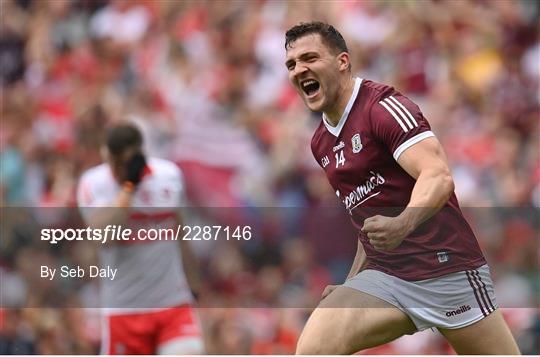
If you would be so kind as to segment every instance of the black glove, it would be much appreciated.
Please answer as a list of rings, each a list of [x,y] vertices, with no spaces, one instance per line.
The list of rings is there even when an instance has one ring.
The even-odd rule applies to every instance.
[[[146,166],[146,160],[143,154],[139,152],[137,152],[130,158],[126,164],[126,181],[131,182],[135,187],[139,184],[142,178],[144,170]]]

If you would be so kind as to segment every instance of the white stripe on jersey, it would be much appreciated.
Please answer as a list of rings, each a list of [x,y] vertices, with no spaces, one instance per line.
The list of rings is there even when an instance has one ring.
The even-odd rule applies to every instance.
[[[417,143],[429,137],[435,136],[433,132],[431,131],[425,131],[410,138],[403,143],[397,147],[393,154],[394,159],[397,161],[402,153],[408,148]]]
[[[400,118],[384,101],[380,101],[379,104],[381,104],[394,118],[405,132],[408,132],[408,130],[406,126],[403,123]]]
[[[394,108],[398,114],[399,114],[410,129],[413,129],[413,126],[406,116],[397,105],[388,98],[387,97],[384,101]]]
[[[411,120],[415,127],[418,127],[418,123],[416,121],[414,117],[404,105],[398,101],[395,97],[391,96],[389,98],[393,100],[396,104],[402,108],[405,113],[407,113],[408,116]]]

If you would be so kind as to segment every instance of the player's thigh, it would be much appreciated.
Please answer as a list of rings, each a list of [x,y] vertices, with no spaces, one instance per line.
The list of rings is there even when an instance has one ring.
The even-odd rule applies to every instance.
[[[157,353],[167,355],[189,355],[202,354],[205,352],[200,323],[195,310],[191,307],[186,305],[178,307],[166,309],[157,314],[158,322],[157,337]]]
[[[350,354],[363,349],[379,345],[393,340],[403,335],[415,332],[416,328],[407,315],[392,305],[378,298],[348,287],[341,286],[336,289],[321,302],[311,315],[300,337],[297,348],[297,354]]]
[[[103,316],[102,321],[102,333],[101,354],[117,355],[134,354],[154,354],[152,325],[153,325],[151,316],[147,316],[144,314],[131,314],[129,315],[123,315]]]
[[[469,326],[457,329],[445,329],[439,328],[439,330],[452,346],[457,354],[500,354],[509,355],[520,354],[518,347],[500,311],[496,310],[485,318]]]
[[[181,337],[169,340],[158,345],[157,354],[162,355],[199,355],[204,354],[205,350],[203,341],[202,336],[191,336],[189,337]]]

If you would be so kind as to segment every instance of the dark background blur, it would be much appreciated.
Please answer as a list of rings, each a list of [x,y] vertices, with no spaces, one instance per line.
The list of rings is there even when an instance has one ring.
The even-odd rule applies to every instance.
[[[276,309],[280,300],[300,301],[299,306],[314,307],[326,283],[343,281],[354,256],[355,242],[341,207],[309,149],[309,141],[321,116],[308,112],[288,82],[284,62],[284,32],[299,21],[324,20],[337,26],[349,44],[354,72],[361,77],[393,85],[420,105],[447,153],[453,171],[457,196],[476,232],[492,268],[498,300],[523,352],[540,354],[539,280],[540,118],[540,7],[538,1],[377,1],[345,2],[94,0],[1,0],[0,49],[1,122],[0,131],[0,201],[2,207],[64,207],[65,211],[43,219],[30,209],[2,210],[0,269],[2,282],[0,318],[0,353],[92,354],[98,352],[100,321],[97,309],[55,308],[22,308],[26,306],[45,306],[38,284],[28,279],[38,262],[54,263],[68,255],[73,262],[88,262],[95,258],[83,244],[50,249],[34,243],[40,219],[61,221],[74,213],[76,184],[80,173],[100,162],[99,147],[105,125],[128,117],[140,125],[146,138],[146,153],[175,161],[183,168],[190,204],[200,207],[238,207],[245,215],[259,207],[285,207],[277,224],[263,229],[262,238],[247,247],[229,244],[217,253],[209,246],[195,247],[212,281],[206,281],[207,296],[223,301],[245,293],[258,302],[254,308],[207,308],[200,311],[210,353],[272,354],[291,353],[310,309]],[[372,353],[445,354],[451,351],[439,334],[427,331],[368,352]],[[83,306],[85,301],[97,299],[95,285],[88,283],[64,306]],[[298,222],[333,222],[329,224],[309,224],[298,230]]]

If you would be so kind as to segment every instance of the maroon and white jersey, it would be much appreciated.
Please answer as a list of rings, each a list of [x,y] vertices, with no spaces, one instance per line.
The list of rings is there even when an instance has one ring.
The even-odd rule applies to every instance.
[[[331,126],[325,116],[313,136],[311,146],[315,158],[325,171],[330,183],[350,214],[367,256],[367,268],[378,270],[408,281],[428,279],[459,271],[477,268],[486,263],[474,234],[462,214],[454,193],[440,211],[421,225],[396,248],[386,252],[378,252],[370,244],[366,234],[359,232],[366,218],[379,214],[385,216],[396,216],[407,206],[416,181],[397,163],[398,158],[406,149],[419,142],[434,135],[417,105],[392,87],[357,78],[353,93],[337,126]]]
[[[172,240],[138,240],[134,234],[132,241],[126,241],[100,249],[100,262],[103,267],[107,266],[118,269],[115,280],[103,279],[101,283],[101,296],[105,314],[127,314],[179,306],[193,301],[182,264],[179,242]],[[181,171],[174,162],[150,157],[147,166],[147,171],[134,194],[129,217],[123,227],[129,227],[134,232],[139,228],[169,228],[176,229],[178,208],[184,205],[183,199],[184,185]],[[77,192],[78,205],[83,216],[86,221],[96,208],[109,206],[121,189],[113,176],[112,172],[107,164],[102,164],[86,171],[81,177]]]

